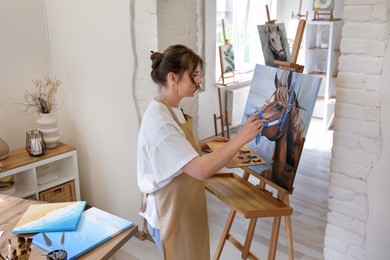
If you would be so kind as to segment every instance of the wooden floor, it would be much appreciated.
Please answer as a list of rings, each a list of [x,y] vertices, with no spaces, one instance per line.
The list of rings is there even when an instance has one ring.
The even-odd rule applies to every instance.
[[[301,159],[294,184],[294,192],[290,198],[290,203],[293,208],[292,223],[295,260],[323,260],[323,248],[326,223],[328,191],[328,179],[330,164],[330,155],[333,131],[323,131],[322,121],[313,118],[310,125]],[[213,256],[230,209],[224,204],[209,193],[207,193],[210,235],[211,255]],[[123,246],[111,260],[163,259],[154,244],[148,241],[141,241],[133,237],[128,243]],[[267,259],[269,237],[272,224],[272,219],[260,219],[257,223],[256,229],[251,249],[260,259]],[[233,224],[231,231],[240,242],[244,241],[249,221],[237,215]],[[288,260],[284,227],[284,218],[282,224],[278,242],[277,260]],[[222,253],[221,260],[234,260],[241,259],[240,254],[231,243],[227,242]]]

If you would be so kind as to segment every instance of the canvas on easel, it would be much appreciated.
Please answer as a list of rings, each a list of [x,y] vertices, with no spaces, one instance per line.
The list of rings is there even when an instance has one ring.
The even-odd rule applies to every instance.
[[[231,83],[235,82],[235,64],[233,46],[226,37],[224,20],[223,18],[221,22],[224,41],[224,45],[219,46],[219,55],[220,59],[221,73],[220,80],[222,80],[222,84],[224,84],[228,83],[228,81]],[[229,79],[231,80],[226,80]]]
[[[221,74],[222,82],[223,84],[227,83],[226,80],[228,78],[232,78],[234,83],[235,79],[234,80],[235,67],[233,45],[231,44],[227,44],[225,45],[219,46],[219,52],[221,68]]]
[[[252,141],[247,144],[249,148],[265,160],[268,164],[248,167],[287,190],[291,191],[293,187],[293,183],[295,176],[304,142],[320,87],[322,78],[267,66],[257,65],[255,69],[246,105],[242,123],[245,123],[249,115],[255,115],[264,120],[262,133]]]
[[[314,16],[313,20],[316,21],[332,21],[339,20],[339,18],[334,18],[333,15],[335,0],[313,0],[313,6]]]
[[[286,31],[284,23],[275,23],[271,24],[258,25],[258,31],[260,39],[264,57],[265,65],[274,67],[278,67],[278,65],[274,63],[274,60],[287,61],[290,59],[290,53]]]
[[[235,83],[235,64],[233,46],[226,37],[225,31],[224,18],[221,22],[224,41],[224,45],[219,46],[219,52],[221,71],[221,75],[218,81],[218,84],[221,80],[222,86],[226,86],[229,83]],[[218,86],[218,93],[219,109],[220,115],[218,116],[214,113],[214,128],[216,137],[219,134],[217,121],[220,120],[220,125],[221,135],[225,137],[225,127],[226,129],[226,137],[230,138],[229,137],[229,120],[227,112],[222,110],[222,103],[221,90]]]
[[[284,23],[276,23],[275,20],[271,20],[270,18],[268,6],[266,4],[266,12],[268,20],[264,25],[259,25],[257,26],[262,48],[264,59],[265,65],[275,67],[279,67],[279,65],[274,62],[275,60],[284,61],[290,61],[290,53],[288,40],[286,31]]]

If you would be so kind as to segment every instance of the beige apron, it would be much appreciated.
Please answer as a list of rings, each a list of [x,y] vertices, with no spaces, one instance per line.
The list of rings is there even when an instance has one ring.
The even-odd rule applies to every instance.
[[[161,189],[153,193],[156,205],[156,208],[160,223],[160,232],[164,256],[166,260],[210,260],[209,234],[206,199],[204,182],[196,179],[185,173],[183,173],[173,179],[173,181]],[[193,136],[192,127],[192,117],[188,115],[184,115],[187,123],[181,124],[176,115],[168,103],[164,100],[162,100],[169,110],[177,123],[185,133],[187,139],[200,154],[201,150],[199,144]]]

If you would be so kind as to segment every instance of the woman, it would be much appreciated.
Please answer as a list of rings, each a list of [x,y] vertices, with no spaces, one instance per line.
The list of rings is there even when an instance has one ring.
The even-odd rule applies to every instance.
[[[138,184],[141,191],[145,194],[140,214],[147,220],[148,230],[166,259],[198,259],[206,260],[210,258],[208,225],[205,191],[203,180],[211,176],[227,164],[245,143],[246,144],[262,131],[262,124],[258,118],[250,117],[235,138],[230,140],[222,137],[212,137],[208,141],[226,141],[224,148],[200,157],[201,152],[207,148],[205,141],[199,142],[194,136],[192,130],[192,118],[184,114],[179,107],[182,97],[193,97],[202,82],[203,60],[190,49],[182,45],[172,45],[162,53],[156,52],[151,53],[152,67],[151,76],[154,82],[160,86],[160,92],[149,105],[143,116],[138,138],[137,165]]]

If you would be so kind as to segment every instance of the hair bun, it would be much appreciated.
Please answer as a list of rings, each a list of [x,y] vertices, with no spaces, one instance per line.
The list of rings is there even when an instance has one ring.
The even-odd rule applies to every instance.
[[[157,52],[151,51],[152,55],[151,53],[150,58],[152,61],[152,69],[156,68],[160,63],[163,57],[163,54],[159,52]]]

